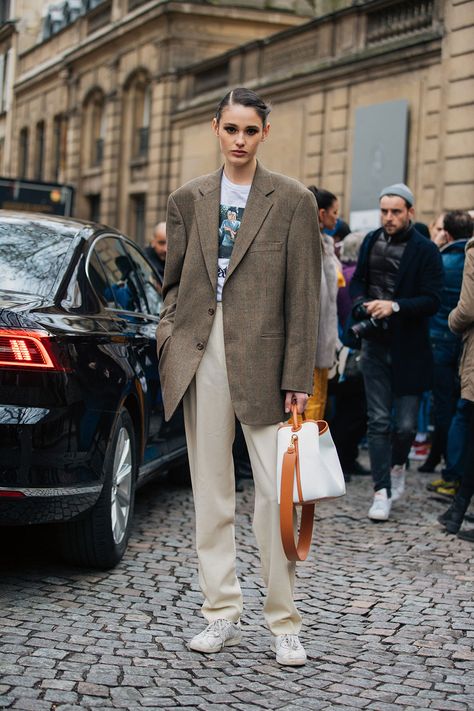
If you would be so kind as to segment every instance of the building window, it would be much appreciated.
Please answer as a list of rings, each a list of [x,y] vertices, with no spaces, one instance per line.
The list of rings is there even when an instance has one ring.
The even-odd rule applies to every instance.
[[[213,66],[209,66],[195,73],[194,78],[194,95],[213,90],[219,88],[224,87],[228,84],[229,70],[229,62],[225,61],[224,63],[220,63]]]
[[[44,121],[40,121],[36,126],[35,151],[34,174],[35,179],[39,180],[43,180],[44,174],[44,153],[45,131],[45,125]]]
[[[90,8],[88,12],[87,23],[87,30],[89,34],[101,28],[110,23],[111,19],[111,10],[112,4],[111,0],[90,0],[89,4]]]
[[[10,0],[1,0],[0,5],[0,24],[6,22],[10,20],[10,7],[11,3]]]
[[[59,182],[64,182],[65,178],[67,147],[67,130],[68,128],[67,117],[61,114],[54,117],[53,159],[53,171],[54,179]]]
[[[129,228],[129,237],[139,244],[141,245],[145,245],[145,222],[146,200],[145,194],[137,194],[132,196],[131,197],[131,207],[130,214],[131,218]]]
[[[19,139],[19,149],[18,172],[18,176],[21,178],[28,178],[29,140],[29,129],[25,127],[21,129]]]
[[[100,222],[100,218],[101,198],[100,194],[94,194],[88,196],[89,208],[89,219],[94,222]]]
[[[105,132],[105,115],[103,97],[97,97],[92,106],[92,142],[91,165],[97,166],[102,164],[104,154]]]
[[[9,109],[9,59],[11,53],[11,49],[0,56],[0,113],[3,113]]]
[[[150,120],[151,112],[151,87],[142,77],[133,83],[130,90],[130,104],[132,108],[132,158],[135,159],[145,158],[148,154]]]
[[[88,167],[98,167],[102,165],[104,154],[106,125],[105,112],[105,106],[104,93],[99,89],[95,89],[88,97],[85,103],[84,108],[83,137],[83,150],[84,164]]]

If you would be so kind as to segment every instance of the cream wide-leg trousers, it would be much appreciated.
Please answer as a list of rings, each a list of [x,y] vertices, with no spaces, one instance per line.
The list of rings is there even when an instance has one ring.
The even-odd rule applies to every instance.
[[[209,623],[222,617],[235,623],[240,618],[243,606],[242,594],[236,573],[235,526],[235,479],[232,449],[235,432],[235,416],[229,390],[224,347],[222,305],[218,304],[210,336],[201,363],[184,397],[184,416],[196,517],[196,543],[199,565],[199,583],[205,599],[202,610]],[[263,578],[267,588],[264,611],[266,621],[273,635],[298,633],[301,626],[301,619],[293,600],[295,565],[287,560],[281,544],[279,513],[276,494],[277,425],[263,426],[242,425],[253,473],[255,488],[255,502],[253,527],[260,553]],[[250,365],[242,363],[242,378]]]

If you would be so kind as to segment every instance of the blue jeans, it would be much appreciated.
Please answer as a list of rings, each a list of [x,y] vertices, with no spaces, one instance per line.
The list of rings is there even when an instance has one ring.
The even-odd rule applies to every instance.
[[[390,497],[391,487],[390,473],[392,465],[402,465],[406,463],[412,442],[416,432],[420,395],[397,396],[393,393],[390,349],[383,344],[363,340],[361,352],[361,366],[366,392],[368,415],[367,435],[371,468],[375,491],[385,488]]]
[[[448,433],[456,407],[456,403],[459,396],[459,387],[458,366],[460,351],[460,342],[447,342],[440,339],[432,339],[432,346],[434,362],[433,403],[434,434],[432,444],[431,459],[435,462],[440,461],[442,455],[446,459]]]
[[[442,475],[445,480],[449,481],[462,479],[465,468],[465,461],[469,438],[469,417],[472,404],[467,400],[460,398],[458,401],[455,413],[452,419],[448,434],[446,458],[446,467],[442,470]]]

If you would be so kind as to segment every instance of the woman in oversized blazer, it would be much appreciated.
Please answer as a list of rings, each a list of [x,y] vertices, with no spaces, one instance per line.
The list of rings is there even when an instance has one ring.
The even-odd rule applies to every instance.
[[[191,181],[169,196],[167,220],[168,248],[163,289],[164,303],[157,336],[165,414],[169,420],[182,398],[196,516],[196,537],[200,584],[204,596],[203,613],[209,625],[189,642],[190,649],[209,654],[241,641],[242,596],[235,568],[235,491],[232,452],[235,416],[241,421],[255,480],[254,525],[267,592],[263,613],[272,634],[271,645],[280,664],[304,665],[307,655],[297,636],[302,622],[293,601],[294,563],[288,562],[282,549],[276,491],[276,460],[277,426],[294,401],[302,413],[312,389],[321,270],[320,241],[316,199],[304,186],[294,180],[266,170],[256,159],[258,147],[269,135],[268,106],[253,91],[241,88],[229,92],[220,103],[212,123],[225,164],[218,172]],[[231,237],[223,240],[229,213],[235,213]]]

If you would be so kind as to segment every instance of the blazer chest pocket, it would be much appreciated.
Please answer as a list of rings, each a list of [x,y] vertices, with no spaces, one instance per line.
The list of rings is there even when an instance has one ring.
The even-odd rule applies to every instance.
[[[267,241],[269,242],[262,242],[252,245],[249,250],[249,253],[260,252],[268,252],[281,251],[283,244],[282,242],[273,242]]]

